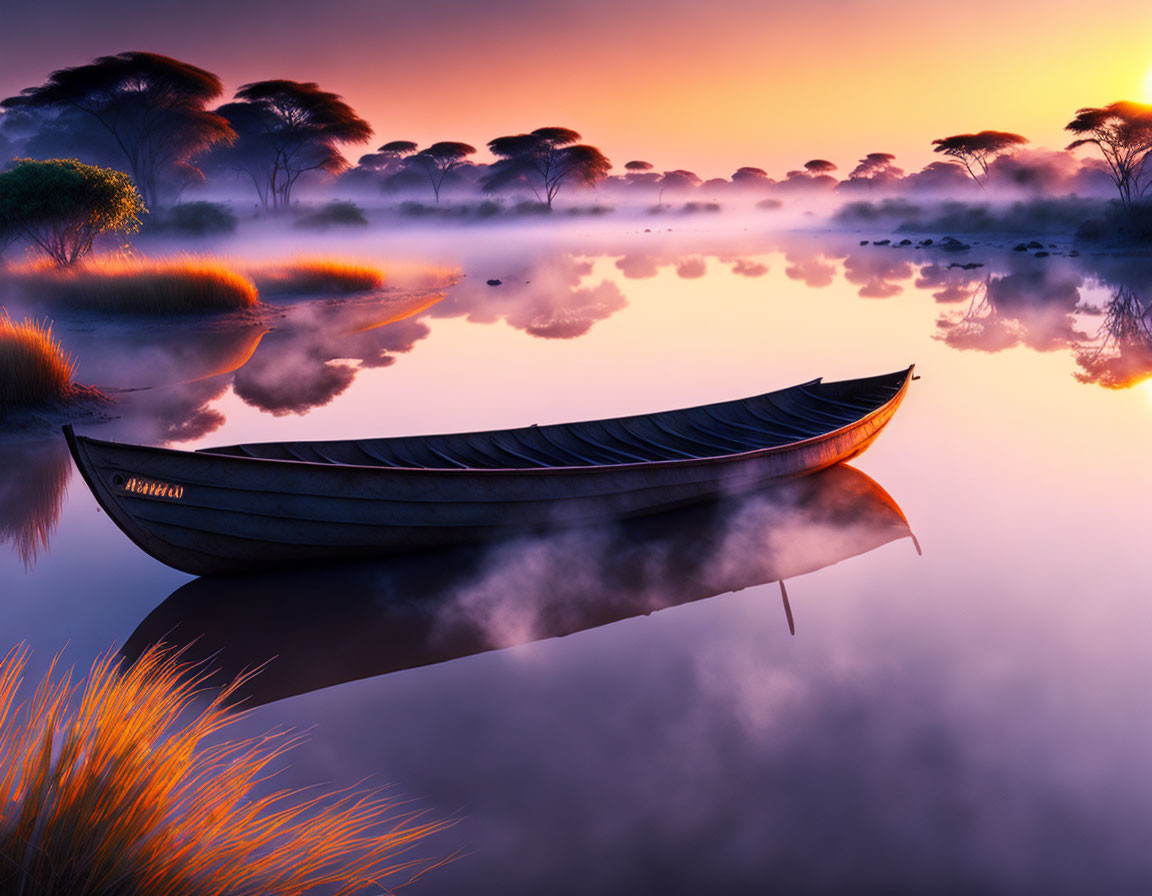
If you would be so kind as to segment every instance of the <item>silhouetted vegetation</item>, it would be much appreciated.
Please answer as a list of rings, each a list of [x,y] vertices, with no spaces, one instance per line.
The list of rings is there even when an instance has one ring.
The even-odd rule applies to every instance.
[[[220,203],[197,201],[186,203],[181,203],[166,210],[160,219],[151,229],[167,232],[175,232],[192,236],[210,236],[230,234],[237,229],[237,217],[228,206]]]
[[[159,207],[161,178],[178,172],[181,167],[191,168],[188,161],[214,144],[228,143],[236,136],[226,120],[205,107],[223,91],[220,79],[210,72],[166,56],[151,53],[131,52],[98,58],[90,64],[53,71],[44,85],[24,90],[20,96],[8,98],[0,104],[9,109],[72,109],[90,116],[113,136],[131,175],[149,207]]]
[[[596,147],[576,143],[582,137],[578,132],[562,127],[544,127],[530,133],[496,138],[488,143],[489,150],[499,159],[483,182],[485,191],[494,192],[517,186],[525,186],[550,208],[556,195],[565,183],[578,183],[590,187],[604,178],[611,167],[609,160]]]
[[[1072,232],[1093,213],[1099,213],[1103,206],[1101,201],[1066,197],[1012,202],[1000,205],[947,201],[937,204],[922,204],[899,198],[890,198],[877,202],[855,201],[844,204],[832,216],[838,223],[857,227],[867,225],[883,227],[898,232],[986,234],[1051,234]]]
[[[355,203],[345,200],[334,200],[315,211],[301,216],[295,221],[294,226],[305,229],[324,230],[334,227],[363,227],[368,225],[368,221],[363,212]]]
[[[417,153],[409,159],[410,163],[418,166],[425,172],[434,192],[436,202],[439,203],[441,189],[448,174],[458,167],[466,157],[476,153],[475,147],[461,142],[444,141],[435,144]]]
[[[1076,241],[1088,244],[1106,245],[1127,248],[1134,248],[1152,244],[1152,206],[1145,204],[1135,204],[1126,208],[1122,206],[1105,209],[1102,214],[1086,217],[1075,231]]]
[[[316,83],[285,80],[267,80],[244,85],[236,92],[236,101],[218,109],[238,135],[233,144],[217,153],[219,164],[244,172],[250,177],[264,206],[288,207],[293,188],[303,173],[314,171],[337,174],[350,167],[337,148],[340,144],[364,142],[373,131],[337,94],[321,90]]]
[[[990,130],[985,130],[972,134],[961,134],[933,140],[934,151],[958,159],[971,178],[982,187],[985,185],[990,165],[997,157],[1020,147],[1029,142],[1026,137],[1014,133]]]
[[[847,180],[841,186],[850,189],[880,189],[892,187],[904,176],[904,171],[894,165],[895,156],[891,153],[875,152],[865,156],[849,174]]]
[[[64,267],[73,265],[90,252],[95,239],[103,233],[132,233],[140,228],[140,215],[146,211],[129,176],[120,172],[84,164],[74,160],[31,161],[22,160],[0,175],[0,220],[45,253],[58,265]]]
[[[1101,108],[1088,107],[1079,109],[1076,116],[1064,129],[1081,136],[1066,148],[1070,150],[1086,145],[1094,145],[1099,149],[1108,166],[1110,175],[1124,205],[1129,207],[1144,195],[1152,180],[1146,161],[1152,148],[1152,106],[1128,102],[1116,102]]]
[[[486,143],[495,161],[474,160],[473,144],[446,140],[421,149],[412,140],[389,140],[350,165],[340,149],[368,139],[373,129],[339,96],[312,83],[280,79],[245,83],[231,101],[210,112],[205,106],[220,94],[220,78],[207,71],[155,53],[123,53],[52,73],[44,84],[4,101],[0,124],[0,164],[18,154],[44,159],[75,151],[91,164],[126,167],[151,203],[239,174],[250,181],[265,208],[290,208],[298,185],[336,184],[358,198],[388,194],[391,208],[403,216],[463,220],[544,213],[566,189],[597,186],[608,201],[586,204],[574,200],[568,214],[603,214],[614,206],[659,213],[673,210],[710,211],[720,202],[816,213],[820,205],[864,191],[881,199],[930,196],[940,200],[961,200],[983,188],[999,199],[1104,196],[1114,185],[1125,208],[1136,209],[1152,182],[1152,107],[1130,102],[1083,108],[1065,128],[1079,137],[1064,151],[1028,150],[1025,136],[1005,131],[984,130],[935,139],[933,149],[949,159],[906,174],[891,152],[869,152],[843,176],[834,160],[814,158],[776,180],[766,168],[747,163],[725,177],[703,178],[683,167],[657,171],[651,162],[633,158],[613,177],[609,160],[572,129],[557,126],[497,137]],[[197,235],[230,233],[234,219],[222,205],[189,202],[153,219],[154,229]],[[925,227],[973,232],[1020,232],[1018,208],[964,212],[953,207],[935,212]],[[1132,244],[1148,239],[1136,210],[1128,217],[1097,208],[1089,221],[1069,222],[1068,230],[1083,225],[1081,238]],[[305,212],[297,219],[300,227],[364,226],[368,221],[346,192],[322,210]],[[882,220],[890,211],[844,208],[842,221]],[[1040,228],[1060,224],[1060,209],[1034,207]],[[419,200],[430,185],[437,207],[447,194],[456,200],[452,207],[433,212]],[[0,251],[21,234],[0,216]],[[1099,148],[1100,158],[1077,158],[1072,151],[1089,143]],[[499,198],[478,203],[481,194],[500,194]]]

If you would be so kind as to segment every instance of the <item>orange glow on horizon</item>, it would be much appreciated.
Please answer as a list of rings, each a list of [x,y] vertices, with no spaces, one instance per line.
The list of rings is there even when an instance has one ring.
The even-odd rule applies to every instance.
[[[377,131],[370,142],[344,148],[351,161],[389,140],[463,140],[481,148],[495,136],[555,124],[573,127],[606,152],[619,172],[629,159],[647,159],[659,170],[688,168],[703,177],[727,176],[743,165],[761,166],[775,179],[813,157],[830,158],[845,173],[867,152],[892,152],[906,171],[936,160],[930,141],[941,136],[990,128],[1023,133],[1036,147],[1061,148],[1068,142],[1062,129],[1079,107],[1152,96],[1148,67],[1152,6],[1141,0],[1113,0],[1090,16],[1074,0],[973,0],[964,8],[902,0],[816,0],[809,6],[722,0],[705,11],[641,2],[620,10],[601,0],[570,4],[452,4],[440,15],[335,0],[323,9],[261,18],[257,3],[236,10],[232,28],[178,14],[162,26],[145,16],[92,16],[63,35],[44,11],[21,9],[0,86],[5,97],[42,80],[50,71],[130,46],[173,55],[218,73],[226,84],[226,101],[243,82],[280,77],[314,81],[342,95]],[[250,40],[256,20],[263,40]]]

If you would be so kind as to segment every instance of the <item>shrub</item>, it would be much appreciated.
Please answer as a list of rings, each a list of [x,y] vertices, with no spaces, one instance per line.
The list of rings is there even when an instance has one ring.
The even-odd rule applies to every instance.
[[[70,395],[72,377],[75,371],[75,363],[54,338],[50,324],[26,320],[16,324],[5,311],[0,317],[0,408],[38,404],[65,399]]]
[[[194,672],[170,651],[153,647],[125,671],[109,656],[97,661],[81,686],[51,668],[29,701],[16,702],[28,650],[15,648],[0,663],[0,863],[0,888],[4,893],[149,896],[216,894],[297,894],[317,885],[345,894],[379,883],[381,877],[428,866],[396,858],[416,841],[445,827],[445,823],[424,821],[413,813],[395,815],[396,803],[373,792],[355,791],[303,798],[299,792],[281,791],[262,797],[252,791],[268,777],[271,765],[298,741],[284,734],[229,741],[218,736],[238,719],[223,707],[243,679],[207,700],[201,694],[208,674]]]
[[[107,259],[86,263],[68,270],[32,269],[15,275],[33,300],[74,310],[126,314],[155,315],[176,315],[225,311],[251,307],[258,303],[259,297],[255,286],[249,279],[232,269],[214,261],[190,257],[176,260],[141,260]]]
[[[320,209],[297,219],[294,226],[306,229],[325,230],[335,226],[367,226],[368,222],[361,209],[354,202],[337,200],[329,203]]]
[[[231,208],[224,204],[204,201],[197,201],[178,204],[167,211],[158,229],[162,231],[174,231],[193,236],[223,235],[233,233],[237,227],[237,219]]]
[[[385,273],[378,268],[368,265],[332,259],[317,258],[296,260],[285,264],[265,266],[251,270],[251,275],[260,293],[267,295],[286,295],[363,292],[382,288],[386,281]]]
[[[519,215],[546,215],[552,213],[552,208],[546,202],[530,201],[521,201],[514,206],[514,212]]]
[[[428,204],[412,200],[408,200],[401,203],[399,210],[402,215],[413,217],[424,217],[436,213],[438,209]]]
[[[107,232],[132,233],[139,229],[141,216],[146,210],[131,179],[122,172],[81,163],[76,160],[55,160],[43,161],[22,160],[0,175],[0,220],[43,251],[59,266],[70,266],[89,253],[96,237]]]

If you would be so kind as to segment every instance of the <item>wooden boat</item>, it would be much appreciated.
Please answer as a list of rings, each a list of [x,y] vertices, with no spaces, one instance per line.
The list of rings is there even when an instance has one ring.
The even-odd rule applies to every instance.
[[[182,585],[140,623],[120,651],[130,664],[158,642],[181,650],[182,659],[212,672],[217,686],[255,668],[261,671],[234,695],[246,708],[354,680],[378,676],[534,641],[568,635],[727,593],[808,574],[897,540],[914,537],[902,510],[881,486],[851,466],[841,464],[808,477],[753,489],[730,499],[702,503],[592,529],[547,533],[496,546],[464,546],[375,561],[256,575],[197,578]]]
[[[749,398],[647,415],[474,433],[353,440],[245,444],[190,452],[109,442],[78,436],[66,425],[67,443],[87,484],[111,519],[142,549],[168,565],[195,574],[236,573],[313,562],[356,559],[497,539],[523,533],[654,513],[826,468],[862,453],[891,418],[909,388],[913,367],[893,374],[831,383],[818,380]]]

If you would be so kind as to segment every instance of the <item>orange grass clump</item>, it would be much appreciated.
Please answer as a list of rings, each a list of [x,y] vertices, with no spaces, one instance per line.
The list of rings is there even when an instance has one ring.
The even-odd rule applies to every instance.
[[[6,312],[0,313],[0,407],[30,405],[67,398],[71,390],[71,382],[76,366],[75,361],[61,347],[53,337],[51,325],[27,320],[17,324]]]
[[[97,661],[84,683],[73,684],[71,673],[57,673],[55,662],[28,701],[17,702],[29,650],[18,646],[0,662],[0,893],[140,896],[296,894],[320,885],[342,895],[380,884],[382,878],[404,872],[414,878],[431,864],[400,857],[422,838],[444,828],[447,823],[422,821],[417,813],[395,814],[396,803],[376,793],[352,790],[305,798],[296,790],[257,796],[252,791],[268,778],[270,765],[298,741],[282,733],[234,741],[217,736],[240,716],[223,709],[243,678],[209,699],[201,690],[209,674],[183,663],[172,650],[154,646],[125,671],[111,654]]]
[[[387,283],[387,277],[384,271],[370,265],[331,258],[303,258],[280,264],[272,264],[252,269],[251,274],[260,292],[265,295],[294,295],[363,292],[380,289]]]
[[[71,309],[128,314],[155,315],[175,315],[225,311],[252,307],[258,303],[259,295],[252,281],[232,268],[213,260],[194,257],[156,260],[104,257],[91,260],[67,270],[35,266],[18,273],[17,278],[35,300]]]

